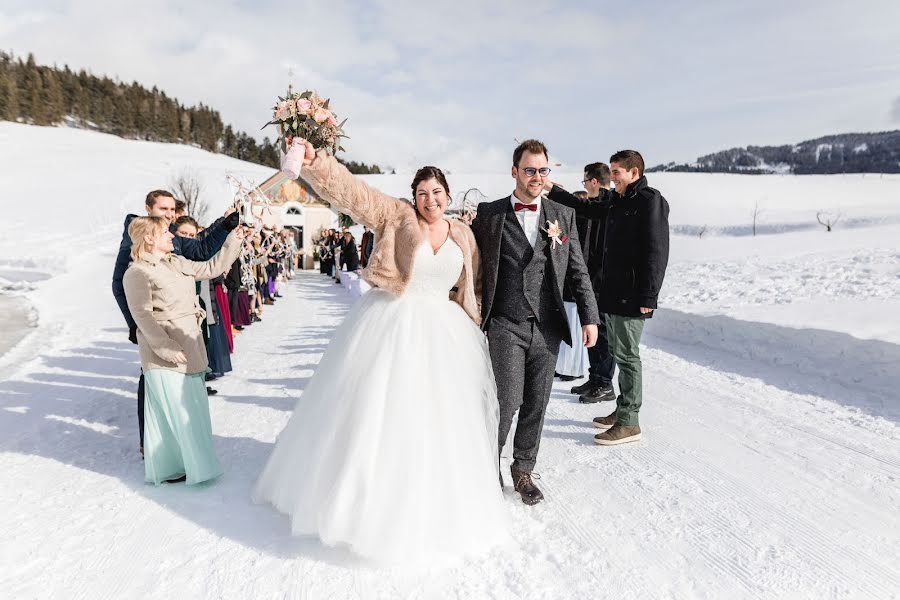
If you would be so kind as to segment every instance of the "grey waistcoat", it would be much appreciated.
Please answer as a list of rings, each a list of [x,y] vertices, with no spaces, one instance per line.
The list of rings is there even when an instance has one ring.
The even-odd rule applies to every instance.
[[[530,244],[518,220],[514,213],[507,215],[504,223],[500,250],[496,289],[491,313],[522,322],[533,315],[541,322],[549,311],[553,311],[555,303],[552,293],[553,283],[546,254],[543,250],[545,246],[540,232],[536,243],[537,251]],[[546,278],[546,285],[541,285]]]

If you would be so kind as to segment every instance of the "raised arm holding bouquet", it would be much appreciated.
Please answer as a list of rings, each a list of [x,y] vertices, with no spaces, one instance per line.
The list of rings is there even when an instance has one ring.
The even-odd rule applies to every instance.
[[[302,93],[294,93],[290,92],[273,107],[273,118],[264,126],[277,125],[279,129],[282,151],[282,172],[292,179],[296,179],[300,173],[303,157],[302,139],[308,141],[317,149],[323,149],[331,155],[342,149],[340,140],[347,137],[343,132],[343,126],[347,119],[338,123],[336,115],[329,109],[330,99],[323,99],[314,91],[308,90]]]

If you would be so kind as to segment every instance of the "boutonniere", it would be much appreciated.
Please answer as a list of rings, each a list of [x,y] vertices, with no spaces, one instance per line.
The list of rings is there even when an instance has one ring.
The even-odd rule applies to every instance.
[[[552,241],[551,249],[556,249],[557,244],[562,245],[569,239],[563,234],[558,222],[558,220],[554,221],[547,220],[547,224],[546,228],[541,228]]]

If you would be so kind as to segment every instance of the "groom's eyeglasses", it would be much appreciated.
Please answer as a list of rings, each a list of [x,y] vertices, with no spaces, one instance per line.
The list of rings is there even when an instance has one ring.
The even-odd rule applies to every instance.
[[[548,176],[551,171],[551,169],[547,167],[539,168],[528,167],[521,170],[529,177],[533,177],[535,174],[539,174],[543,177]]]

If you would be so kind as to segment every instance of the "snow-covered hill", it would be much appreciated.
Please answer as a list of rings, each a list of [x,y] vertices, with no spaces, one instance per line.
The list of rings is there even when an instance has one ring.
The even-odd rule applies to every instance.
[[[642,417],[645,439],[627,448],[594,447],[590,419],[612,407],[580,405],[563,384],[556,384],[548,412],[538,469],[547,501],[531,509],[507,494],[517,539],[486,559],[415,574],[374,570],[335,550],[290,537],[286,519],[249,499],[249,489],[352,298],[317,273],[304,273],[288,285],[287,295],[237,340],[236,368],[211,401],[216,448],[227,475],[207,489],[145,486],[137,450],[134,402],[138,365],[108,286],[124,212],[139,212],[147,189],[165,186],[170,171],[189,165],[202,174],[216,213],[231,199],[223,175],[230,170],[264,178],[270,170],[185,147],[123,140],[90,132],[0,123],[0,198],[7,226],[0,238],[0,276],[7,291],[31,302],[38,327],[0,361],[0,598],[249,598],[254,597],[347,598],[896,598],[900,589],[900,395],[900,202],[900,178],[848,176],[768,177],[652,173],[648,179],[671,201],[672,256],[659,312],[646,328],[643,352],[646,397]],[[505,173],[489,177],[452,173],[453,192],[478,187],[490,199],[510,193],[512,179]],[[366,177],[389,194],[408,195],[409,175]],[[828,234],[814,222],[816,210],[843,211],[847,224]],[[756,202],[762,209],[756,238],[746,234]],[[576,190],[581,173],[553,173],[564,185]]]

